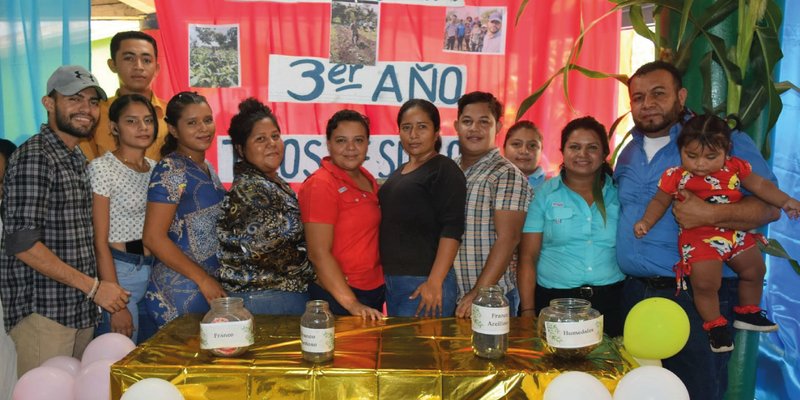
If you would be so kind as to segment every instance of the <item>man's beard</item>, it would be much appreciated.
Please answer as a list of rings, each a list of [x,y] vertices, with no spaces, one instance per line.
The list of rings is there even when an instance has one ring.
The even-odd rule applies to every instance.
[[[676,100],[672,108],[663,115],[663,119],[658,123],[646,123],[640,120],[634,119],[635,126],[643,133],[658,133],[669,127],[680,120],[683,111],[680,103]]]
[[[59,111],[57,106],[55,112],[56,116],[56,125],[57,129],[71,136],[79,138],[88,138],[92,136],[94,129],[98,122],[96,118],[88,129],[86,129],[76,126],[71,123],[71,115],[65,115]]]

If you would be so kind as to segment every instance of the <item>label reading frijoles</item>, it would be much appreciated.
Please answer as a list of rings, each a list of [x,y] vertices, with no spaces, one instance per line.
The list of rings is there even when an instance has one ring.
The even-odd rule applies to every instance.
[[[249,346],[254,343],[252,324],[253,324],[252,318],[244,321],[221,322],[211,323],[200,323],[201,349],[231,348]]]
[[[509,307],[486,307],[472,304],[472,330],[477,333],[493,335],[500,335],[509,333]]]
[[[326,353],[334,350],[334,328],[317,329],[301,327],[301,347],[303,352],[318,353]]]
[[[559,322],[545,321],[546,339],[549,346],[556,348],[563,348],[567,349],[587,347],[598,343],[602,341],[603,331],[603,317],[602,315],[597,318],[578,322]]]

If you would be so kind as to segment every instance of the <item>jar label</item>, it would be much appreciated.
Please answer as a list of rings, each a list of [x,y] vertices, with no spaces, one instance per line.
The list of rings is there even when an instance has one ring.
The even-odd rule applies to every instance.
[[[326,353],[334,350],[334,328],[317,329],[302,327],[301,325],[301,347],[303,352],[320,353]]]
[[[546,338],[547,342],[551,347],[568,349],[585,347],[596,344],[602,341],[603,333],[603,315],[596,318],[588,320],[576,322],[561,322],[545,321]]]
[[[240,347],[249,346],[254,343],[253,330],[253,320],[250,319],[242,321],[221,322],[211,323],[201,323],[200,327],[201,349],[233,348]]]
[[[509,306],[499,307],[487,307],[474,304],[472,306],[472,330],[477,333],[495,335],[507,334],[510,328],[509,313]]]

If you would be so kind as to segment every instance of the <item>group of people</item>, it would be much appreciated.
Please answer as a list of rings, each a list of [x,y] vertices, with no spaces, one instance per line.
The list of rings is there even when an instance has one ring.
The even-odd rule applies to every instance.
[[[8,159],[2,206],[3,229],[0,280],[5,325],[16,347],[19,375],[56,355],[80,356],[94,334],[117,331],[141,342],[178,315],[205,312],[214,298],[238,296],[252,313],[300,315],[309,299],[327,300],[335,314],[381,319],[385,303],[388,316],[470,317],[472,301],[483,286],[499,285],[507,297],[512,315],[534,316],[554,298],[583,297],[604,315],[606,334],[620,336],[626,313],[643,298],[664,297],[674,300],[688,313],[692,326],[689,342],[681,352],[662,363],[684,381],[693,398],[721,398],[726,386],[726,352],[732,349],[728,318],[737,328],[764,331],[778,329],[759,307],[764,268],[750,231],[779,217],[780,207],[796,218],[800,204],[775,187],[772,173],[751,140],[716,116],[695,116],[683,106],[688,94],[675,67],[659,60],[643,66],[628,80],[634,127],[631,142],[622,150],[614,171],[608,163],[610,148],[606,128],[591,116],[574,119],[565,125],[560,138],[563,161],[559,173],[548,180],[539,165],[543,135],[531,121],[520,121],[507,130],[502,154],[495,141],[502,128],[503,106],[492,93],[470,92],[459,98],[455,127],[461,154],[455,161],[441,155],[441,117],[435,105],[419,98],[404,103],[397,114],[398,135],[408,158],[381,186],[364,166],[371,127],[367,118],[354,110],[339,110],[326,122],[327,155],[296,193],[278,174],[285,152],[279,121],[269,107],[253,97],[242,101],[228,128],[235,159],[233,185],[226,192],[205,154],[216,134],[214,114],[203,95],[181,91],[165,104],[152,93],[150,83],[158,70],[156,41],[142,32],[123,32],[112,38],[110,66],[120,77],[121,88],[109,99],[89,72],[78,66],[59,67],[49,79],[43,102],[49,120]],[[753,193],[742,198],[740,186]],[[661,217],[670,207],[675,217]]]
[[[481,23],[481,19],[477,16],[473,17],[460,18],[455,14],[451,14],[445,25],[445,36],[444,49],[453,51],[493,53],[502,53],[503,40],[502,36],[503,32],[502,29],[503,15],[499,12],[494,12],[489,15],[488,22]]]

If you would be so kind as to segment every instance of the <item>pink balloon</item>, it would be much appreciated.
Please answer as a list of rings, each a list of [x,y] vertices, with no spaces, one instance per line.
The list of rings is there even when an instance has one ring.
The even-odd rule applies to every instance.
[[[75,379],[74,393],[75,399],[84,400],[110,400],[110,366],[116,361],[109,359],[102,359],[94,362],[83,368]]]
[[[18,381],[14,389],[12,396],[12,400],[51,400],[55,399],[66,400],[74,400],[73,392],[74,384],[74,377],[67,372],[61,369],[50,366],[40,366],[25,373]]]
[[[97,337],[89,343],[83,354],[81,363],[82,369],[96,361],[103,359],[109,359],[115,362],[121,359],[136,347],[132,340],[126,336],[118,333],[107,333]]]
[[[42,366],[46,366],[53,367],[63,370],[69,373],[74,377],[77,376],[81,369],[81,362],[77,359],[73,357],[65,356],[56,356],[49,359],[42,364]]]

